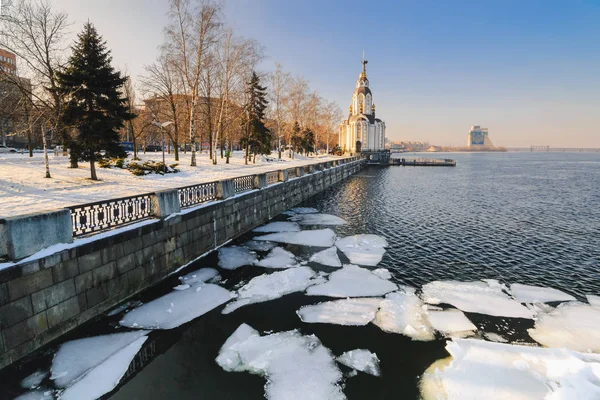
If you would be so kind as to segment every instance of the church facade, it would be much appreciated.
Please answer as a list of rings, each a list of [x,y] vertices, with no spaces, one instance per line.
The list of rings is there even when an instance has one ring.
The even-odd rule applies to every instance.
[[[369,61],[363,60],[362,70],[356,83],[356,87],[352,97],[352,102],[349,111],[348,118],[339,124],[339,145],[345,153],[375,152],[380,151],[385,149],[385,122],[375,116],[376,108],[373,99],[373,95],[369,87],[369,81],[366,74],[366,66]]]

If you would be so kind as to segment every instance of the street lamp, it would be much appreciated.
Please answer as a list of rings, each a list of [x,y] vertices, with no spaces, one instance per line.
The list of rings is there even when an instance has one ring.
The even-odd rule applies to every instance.
[[[163,172],[166,173],[165,153],[164,148],[165,144],[164,137],[164,133],[163,128],[165,128],[173,123],[172,121],[168,121],[163,123],[161,123],[155,120],[151,123],[155,126],[160,127],[161,132],[162,148],[162,150]]]

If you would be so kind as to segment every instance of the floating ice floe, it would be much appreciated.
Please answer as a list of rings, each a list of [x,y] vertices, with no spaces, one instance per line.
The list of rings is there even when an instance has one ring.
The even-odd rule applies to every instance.
[[[432,327],[436,330],[453,337],[464,337],[472,334],[478,329],[460,310],[450,309],[449,310],[439,311],[428,311],[427,317]]]
[[[317,275],[310,267],[299,267],[277,272],[270,274],[261,275],[254,278],[239,290],[237,299],[233,302],[229,304],[223,309],[222,314],[228,314],[245,305],[273,300],[291,293],[303,291],[311,284],[311,280]]]
[[[502,317],[508,317],[532,319],[534,316],[534,312],[512,299],[498,286],[491,286],[486,282],[434,281],[423,286],[421,296],[424,301],[431,304],[450,304],[459,309],[466,312],[476,313]]]
[[[39,388],[41,389],[33,390],[24,393],[13,399],[14,400],[47,400],[54,399],[54,391],[49,389]]]
[[[340,356],[336,358],[336,361],[346,366],[354,369],[375,376],[380,376],[379,360],[376,354],[364,349],[356,349],[344,353]]]
[[[242,324],[230,337],[222,347],[216,361],[225,371],[245,371],[263,376],[268,380],[265,386],[265,397],[270,400],[316,400],[320,399],[337,400],[346,399],[338,382],[343,378],[341,372],[338,368],[330,351],[321,344],[316,336],[303,336],[297,331],[290,331],[261,336],[248,325]]]
[[[347,299],[324,302],[314,305],[305,306],[300,308],[297,313],[301,320],[306,323],[323,323],[350,326],[362,326],[366,325],[374,319],[382,299],[378,298],[358,298],[354,299]]]
[[[337,254],[337,247],[332,247],[314,254],[310,257],[309,261],[332,267],[342,267],[342,264]]]
[[[345,220],[339,217],[333,215],[327,214],[304,214],[300,216],[298,223],[301,225],[343,225],[348,223]]]
[[[192,285],[203,282],[216,281],[221,278],[217,270],[213,268],[201,268],[201,269],[194,271],[180,277],[179,278],[182,284],[188,285]]]
[[[141,306],[127,313],[119,323],[123,326],[134,328],[157,329],[173,329],[194,319],[231,300],[234,294],[223,288],[214,284],[200,284],[183,291],[174,291]]]
[[[296,232],[276,233],[255,237],[254,240],[261,241],[269,241],[307,246],[320,247],[331,247],[335,241],[335,232],[330,229],[323,229],[319,230],[311,230]]]
[[[387,269],[383,268],[379,268],[374,270],[371,272],[383,279],[389,280],[392,279],[392,275],[390,271]]]
[[[277,244],[273,242],[263,241],[250,240],[245,243],[245,246],[252,250],[256,251],[260,251],[264,252],[272,250],[273,248],[277,246]]]
[[[375,317],[373,323],[385,332],[402,334],[416,340],[425,341],[429,341],[435,338],[434,332],[428,320],[426,308],[419,298],[413,293],[395,292],[387,295],[380,305],[380,308]]]
[[[33,389],[38,387],[41,383],[49,374],[47,371],[42,371],[38,370],[24,378],[20,383],[20,386],[25,389]]]
[[[299,224],[292,222],[283,221],[283,222],[277,221],[279,222],[272,222],[254,229],[253,232],[269,233],[286,232],[296,232],[301,230]]]
[[[507,343],[509,342],[508,339],[504,338],[503,336],[496,333],[490,332],[484,332],[483,335],[487,340],[494,342],[503,343]]]
[[[590,400],[600,398],[600,356],[575,352],[564,349],[549,349],[496,343],[470,339],[458,339],[448,343],[446,348],[453,358],[434,363],[423,376],[421,384],[421,392],[424,400],[478,400],[483,399],[506,400]]]
[[[510,290],[514,298],[521,303],[534,303],[539,302],[541,303],[557,301],[572,301],[576,300],[575,297],[556,289],[552,288],[533,286],[516,283],[510,285]]]
[[[565,347],[575,351],[600,353],[600,309],[591,306],[587,304],[576,302],[562,304],[549,313],[540,314],[536,322],[534,328],[528,330],[529,335],[537,342],[547,347]]]
[[[382,296],[398,289],[397,285],[385,279],[383,279],[369,270],[355,265],[345,265],[342,269],[337,270],[330,274],[328,282],[323,284],[310,287],[307,291],[307,295],[337,297],[343,298],[346,297],[363,297]]]
[[[338,239],[334,244],[347,256],[351,263],[360,265],[371,266],[375,266],[381,261],[383,256],[385,253],[385,249],[388,245],[386,239],[381,236],[370,234],[362,234]]]
[[[99,398],[113,390],[118,384],[127,371],[131,362],[139,351],[148,337],[141,337],[132,343],[119,350],[101,363],[89,371],[80,379],[71,386],[67,387],[60,395],[60,400],[94,400]]]
[[[219,258],[218,266],[224,269],[230,270],[234,270],[240,267],[247,265],[252,265],[257,261],[256,253],[243,246],[231,246],[229,247],[224,247],[220,248],[218,252]]]
[[[266,257],[256,263],[255,265],[260,267],[269,268],[280,269],[297,267],[298,265],[295,257],[293,253],[287,251],[280,247],[275,247]]]
[[[586,298],[589,304],[593,307],[600,308],[600,296],[592,295],[586,295]]]
[[[120,350],[128,346],[147,334],[149,331],[141,331],[119,333],[79,339],[67,342],[62,344],[54,356],[51,367],[51,377],[56,387],[63,388],[68,386],[80,378],[90,370],[102,363]]]

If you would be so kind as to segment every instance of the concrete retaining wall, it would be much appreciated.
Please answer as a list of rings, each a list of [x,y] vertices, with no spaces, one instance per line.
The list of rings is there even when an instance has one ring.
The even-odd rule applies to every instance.
[[[154,285],[176,269],[229,240],[240,236],[288,209],[355,173],[365,165],[363,160],[320,171],[315,168],[299,168],[295,171],[298,178],[287,179],[288,171],[280,171],[279,177],[282,182],[265,187],[266,176],[259,175],[254,186],[262,188],[233,196],[231,180],[219,182],[218,189],[227,198],[167,216],[171,212],[179,210],[173,199],[173,193],[161,192],[156,196],[158,215],[164,218],[133,229],[126,229],[111,236],[100,238],[30,262],[24,262],[0,271],[0,369],[20,359],[72,329],[107,311],[137,293]]]

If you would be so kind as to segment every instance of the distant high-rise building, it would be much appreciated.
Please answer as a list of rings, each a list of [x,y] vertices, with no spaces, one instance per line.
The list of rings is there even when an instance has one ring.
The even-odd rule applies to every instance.
[[[2,72],[13,75],[16,75],[17,71],[16,64],[16,55],[6,50],[0,49],[0,72]]]
[[[488,135],[488,129],[480,126],[471,126],[468,136],[468,140],[467,147],[471,148],[482,147],[494,147]]]

